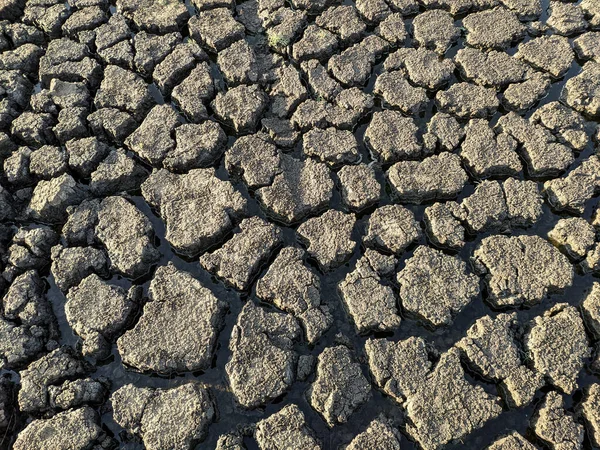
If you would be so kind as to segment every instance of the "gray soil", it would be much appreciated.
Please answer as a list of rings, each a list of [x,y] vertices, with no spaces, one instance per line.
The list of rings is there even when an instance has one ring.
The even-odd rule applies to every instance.
[[[0,0],[0,333],[0,450],[283,450],[600,449],[600,1],[589,0]]]

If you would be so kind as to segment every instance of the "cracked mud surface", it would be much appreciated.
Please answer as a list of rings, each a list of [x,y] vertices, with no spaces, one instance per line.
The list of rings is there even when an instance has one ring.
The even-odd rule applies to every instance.
[[[0,382],[0,449],[31,450],[346,449],[600,449],[600,3],[596,0],[72,0],[0,0]]]

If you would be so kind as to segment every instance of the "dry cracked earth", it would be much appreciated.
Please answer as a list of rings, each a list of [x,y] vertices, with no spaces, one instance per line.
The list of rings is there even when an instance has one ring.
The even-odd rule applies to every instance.
[[[588,449],[600,447],[600,211],[600,1],[494,0],[193,0],[0,0],[0,331],[0,448],[18,450],[363,449]]]

